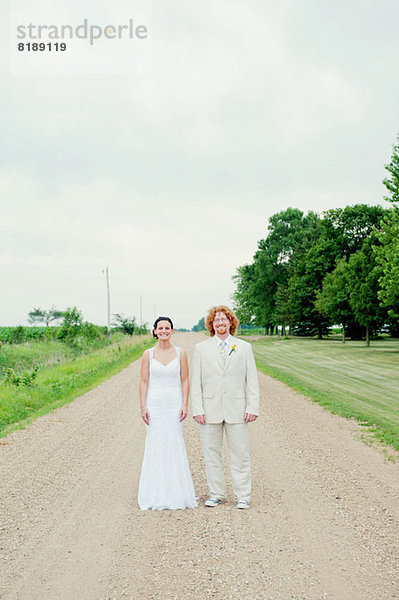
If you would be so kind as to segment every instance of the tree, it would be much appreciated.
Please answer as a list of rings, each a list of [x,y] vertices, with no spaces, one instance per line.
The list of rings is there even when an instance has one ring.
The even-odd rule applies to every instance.
[[[147,322],[143,322],[142,324],[138,326],[136,324],[136,330],[135,328],[136,334],[143,335],[148,334],[150,330],[149,331],[149,326]]]
[[[331,239],[335,239],[337,248],[337,259],[343,257],[349,258],[350,255],[361,249],[364,239],[368,237],[375,228],[379,229],[386,210],[379,205],[372,206],[364,204],[358,204],[342,208],[333,209],[323,212],[323,223],[324,233],[323,235]]]
[[[30,324],[34,325],[38,323],[44,323],[46,319],[46,315],[45,311],[40,308],[34,308],[33,310],[28,313],[28,320]]]
[[[64,311],[60,311],[53,305],[49,311],[47,311],[46,316],[46,326],[47,326],[53,321],[57,321],[63,318],[64,316]]]
[[[362,249],[351,256],[349,260],[350,284],[350,305],[354,314],[355,320],[366,328],[366,342],[368,347],[370,344],[370,328],[377,328],[383,324],[387,317],[387,311],[379,302],[378,294],[379,290],[379,281],[382,271],[376,260],[376,256],[373,246],[376,242],[376,235],[372,235],[364,241]]]
[[[282,335],[286,334],[285,333],[285,329],[288,325],[289,329],[289,335],[291,332],[291,323],[292,323],[290,310],[289,307],[289,297],[288,290],[287,286],[282,285],[278,285],[276,295],[276,300],[274,312],[274,317],[276,322],[282,325]]]
[[[195,332],[202,331],[206,330],[205,323],[205,317],[202,317],[197,324],[193,326],[192,331]]]
[[[58,334],[59,339],[66,341],[72,341],[80,334],[81,334],[83,322],[83,316],[76,306],[74,307],[68,307],[64,313],[64,319],[59,331]]]
[[[343,332],[342,340],[345,344],[345,338],[346,328],[353,323],[353,311],[350,305],[350,275],[348,263],[345,258],[341,258],[337,263],[335,269],[326,275],[323,281],[322,289],[318,290],[315,305],[318,311],[329,319],[333,323],[342,324]]]
[[[255,255],[252,286],[249,290],[253,298],[253,308],[255,324],[261,326],[265,327],[266,332],[272,332],[274,324],[273,320],[273,316],[275,305],[275,297],[277,286],[277,267],[271,254],[269,245],[265,244],[263,249],[258,251]]]
[[[296,258],[310,245],[313,238],[313,234],[319,225],[320,220],[317,214],[311,211],[306,215],[298,209],[289,208],[274,215],[270,219],[268,228],[269,232],[267,239],[263,241],[263,245],[268,248],[272,269],[271,283],[266,290],[266,297],[268,298],[269,310],[267,314],[271,330],[277,325],[287,326],[291,329],[293,318],[288,290],[290,280],[293,274]]]
[[[385,165],[385,169],[389,172],[390,176],[384,179],[383,182],[386,187],[388,191],[391,195],[384,198],[386,200],[395,203],[399,203],[399,134],[397,138],[397,143],[393,146],[393,150],[390,163]]]
[[[368,239],[373,231],[381,228],[381,222],[386,212],[381,206],[357,205],[326,211],[321,219],[316,213],[311,211],[306,215],[298,209],[289,208],[272,216],[269,221],[267,238],[258,241],[258,247],[251,264],[239,267],[233,278],[237,287],[233,297],[238,316],[243,323],[264,326],[266,331],[272,331],[278,325],[295,327],[295,331],[305,334],[316,331],[320,337],[328,331],[328,326],[332,319],[331,312],[326,311],[326,298],[324,309],[317,302],[321,291],[324,278],[336,268],[337,260],[344,258],[348,260],[351,255],[361,250],[364,240]],[[361,327],[353,319],[347,325],[353,333]]]
[[[382,229],[378,236],[381,245],[374,248],[377,262],[381,268],[381,273],[379,279],[380,288],[378,292],[378,297],[382,304],[388,311],[389,317],[397,319],[399,316],[399,209],[395,207],[387,216],[382,225]]]
[[[233,297],[237,314],[242,322],[246,324],[254,324],[265,327],[266,332],[272,332],[277,324],[287,324],[289,319],[286,313],[286,305],[282,308],[281,299],[286,296],[285,292],[292,268],[292,258],[305,245],[310,230],[318,219],[317,214],[310,212],[306,217],[300,209],[289,208],[272,216],[269,221],[267,238],[258,241],[258,248],[252,264],[239,267],[233,278],[236,284],[236,291]],[[279,320],[284,311],[284,323]],[[280,300],[280,305],[275,304]]]
[[[252,293],[254,273],[254,264],[245,264],[245,265],[238,267],[236,273],[232,278],[236,286],[235,292],[233,294],[233,303],[234,309],[240,322],[248,325],[252,324],[255,314],[255,307],[254,298]],[[193,329],[193,331],[198,331],[198,329]]]
[[[122,314],[117,313],[113,315],[116,322],[116,327],[126,334],[132,336],[137,326],[135,317],[126,317]]]
[[[382,246],[375,248],[376,259],[381,268],[381,274],[379,280],[380,288],[378,296],[383,306],[387,308],[390,317],[396,319],[399,317],[399,136],[397,136],[397,143],[393,146],[393,150],[390,163],[384,166],[391,176],[382,181],[391,195],[385,197],[385,200],[395,203],[395,207],[388,213],[382,224],[381,232],[378,237]]]
[[[47,311],[40,308],[35,308],[30,312],[28,314],[28,321],[32,324],[43,323],[47,326],[49,326],[50,322],[59,320],[64,317],[64,312],[58,310],[54,305]]]
[[[287,264],[297,248],[299,248],[303,242],[304,230],[309,227],[309,223],[315,219],[315,213],[310,212],[306,217],[301,210],[295,208],[289,208],[271,216],[269,220],[267,243],[270,249],[270,253],[273,260],[277,264]],[[262,240],[258,243],[261,250],[266,243],[266,240]]]
[[[318,292],[322,286],[323,279],[329,271],[333,270],[336,258],[336,248],[335,241],[322,235],[323,231],[321,225],[314,229],[314,238],[307,249],[298,253],[294,258],[294,265],[293,274],[288,281],[288,306],[292,319],[292,323],[299,324],[304,323],[317,329],[318,336],[321,340],[323,334],[328,332],[329,321],[320,313],[315,304]]]

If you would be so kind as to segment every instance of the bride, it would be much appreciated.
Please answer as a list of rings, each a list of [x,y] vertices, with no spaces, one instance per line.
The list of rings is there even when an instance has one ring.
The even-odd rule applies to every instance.
[[[183,422],[187,415],[189,391],[189,381],[187,356],[185,351],[173,345],[170,340],[173,330],[173,323],[169,317],[158,317],[154,323],[153,335],[159,340],[155,347],[145,351],[142,358],[139,394],[140,400],[141,417],[147,426],[147,433],[138,494],[138,503],[142,510],[152,509],[156,510],[193,508],[197,506],[194,488],[187,458],[183,435]]]

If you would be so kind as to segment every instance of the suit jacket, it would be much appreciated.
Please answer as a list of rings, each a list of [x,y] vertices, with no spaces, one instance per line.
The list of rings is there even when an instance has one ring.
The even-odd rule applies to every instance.
[[[245,412],[257,415],[259,410],[259,387],[256,367],[251,345],[249,343],[233,337],[233,344],[235,348],[229,355],[224,366],[215,338],[211,338],[196,345],[191,368],[191,397],[193,416],[205,414],[207,423],[219,423],[223,421],[230,423],[243,423]]]

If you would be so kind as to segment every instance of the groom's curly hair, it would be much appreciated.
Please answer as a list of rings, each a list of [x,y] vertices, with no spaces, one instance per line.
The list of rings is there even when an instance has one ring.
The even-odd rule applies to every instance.
[[[219,305],[213,307],[209,309],[208,314],[205,321],[205,325],[211,337],[215,336],[215,332],[213,328],[213,322],[217,313],[222,312],[226,315],[230,322],[230,334],[234,335],[239,325],[239,321],[237,317],[233,311],[228,307],[224,305]]]

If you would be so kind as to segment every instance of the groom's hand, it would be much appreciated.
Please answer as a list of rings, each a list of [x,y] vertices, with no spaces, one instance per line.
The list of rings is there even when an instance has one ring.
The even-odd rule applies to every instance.
[[[205,420],[205,414],[201,414],[203,415],[198,415],[193,417],[196,422],[201,425],[204,425],[206,421]]]
[[[258,417],[259,416],[249,413],[245,413],[244,418],[245,422],[250,422],[255,421]]]

